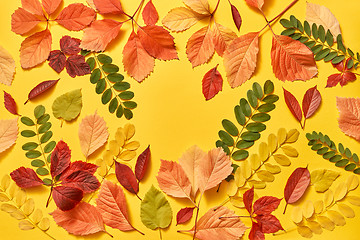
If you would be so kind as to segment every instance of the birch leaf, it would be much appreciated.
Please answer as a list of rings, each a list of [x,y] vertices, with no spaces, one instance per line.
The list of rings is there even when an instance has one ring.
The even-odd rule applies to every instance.
[[[0,47],[0,83],[10,86],[12,83],[14,77],[15,69],[15,62],[14,60],[8,51],[1,46]]]
[[[0,153],[6,150],[11,147],[15,143],[18,136],[18,120],[16,117],[15,119],[5,120],[0,120]]]
[[[77,89],[70,92],[64,94],[55,99],[52,106],[53,113],[56,118],[65,120],[66,121],[70,121],[75,119],[80,113],[82,106],[82,98],[81,89]]]

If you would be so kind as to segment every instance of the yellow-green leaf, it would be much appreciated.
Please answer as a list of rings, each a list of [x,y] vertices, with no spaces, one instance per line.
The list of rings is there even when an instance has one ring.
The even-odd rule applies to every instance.
[[[257,176],[261,181],[268,182],[273,182],[275,179],[273,175],[269,172],[265,170],[261,170],[257,172]]]
[[[278,143],[276,135],[272,134],[271,133],[268,137],[268,144],[269,150],[272,154],[273,153],[277,150]]]
[[[38,224],[41,220],[43,216],[43,212],[39,209],[36,209],[32,215],[32,219],[35,224]]]
[[[347,196],[347,198],[345,199],[349,200],[347,201],[353,205],[358,206],[360,206],[360,197],[356,196]]]
[[[334,201],[337,201],[335,202],[342,200],[346,195],[348,191],[346,183],[340,183],[335,190],[334,195]]]
[[[294,207],[292,210],[292,213],[291,218],[293,222],[297,223],[297,224],[301,222],[303,218],[302,210],[301,208],[297,206],[298,207]]]
[[[52,106],[53,113],[56,118],[65,120],[66,121],[70,121],[75,119],[80,113],[82,106],[82,98],[81,89],[77,89],[72,91],[71,91],[64,94],[55,99]]]
[[[277,174],[281,172],[281,168],[279,166],[270,164],[271,163],[265,163],[267,164],[263,164],[265,165],[265,169],[271,173],[273,174]]]
[[[315,186],[315,190],[318,192],[324,192],[329,189],[329,188],[332,184],[340,175],[340,174],[341,173],[330,170],[324,169],[319,169],[311,172],[311,183]]]
[[[44,230],[42,231],[47,231],[50,227],[50,222],[49,218],[46,217],[44,218],[40,221],[38,225],[40,229]]]
[[[245,208],[244,201],[243,203],[243,198],[238,196],[231,196],[230,198],[230,202],[234,207],[241,208]]]
[[[123,128],[119,127],[116,132],[115,137],[116,142],[117,140],[118,145],[122,147],[124,145],[126,138]]]
[[[320,214],[324,209],[324,202],[321,200],[317,200],[319,201],[315,201],[314,204],[314,210],[316,214]]]
[[[298,155],[298,153],[296,149],[290,146],[283,146],[281,147],[283,151],[287,156],[292,157],[297,157]]]
[[[241,165],[241,172],[244,178],[247,179],[251,176],[252,172],[251,166],[249,162],[248,161],[244,161]]]
[[[353,218],[355,217],[355,213],[353,209],[349,206],[345,204],[341,203],[337,203],[338,208],[341,213],[346,217],[349,218]]]
[[[291,165],[291,162],[287,156],[280,154],[277,154],[273,155],[274,158],[277,163],[282,166],[287,166]]]
[[[325,207],[328,207],[333,203],[334,199],[334,195],[332,191],[332,190],[329,189],[329,190],[325,192],[324,197],[324,203]]]
[[[307,219],[312,217],[314,213],[314,206],[312,201],[308,200],[304,203],[303,210],[303,214],[306,219],[307,217]]]
[[[287,134],[286,141],[284,142],[289,143],[293,143],[297,141],[300,133],[299,132],[297,129],[291,129]]]
[[[329,210],[328,209],[327,214],[331,221],[335,223],[335,225],[340,226],[344,226],[346,223],[345,218],[338,212],[333,210]]]
[[[266,187],[266,183],[261,181],[253,180],[252,180],[248,182],[250,186],[250,187],[254,187],[256,189],[264,189]]]
[[[334,222],[331,221],[330,218],[329,218],[325,216],[317,216],[317,220],[321,226],[323,228],[327,230],[332,231],[334,230],[335,226]]]
[[[281,146],[286,140],[287,136],[287,132],[284,128],[280,128],[278,131],[277,137],[278,141],[278,144]]]
[[[251,167],[253,170],[257,170],[260,167],[261,163],[260,159],[258,154],[252,154],[249,159],[250,163],[251,163]]]
[[[26,201],[23,206],[23,210],[24,214],[28,216],[34,211],[35,203],[33,199],[31,198],[30,198],[27,200]]]
[[[310,228],[306,226],[298,226],[298,229],[297,227],[298,232],[302,237],[307,238],[311,238],[313,236],[312,232]]]
[[[124,127],[124,132],[126,139],[127,140],[131,139],[134,136],[135,132],[135,126],[133,124],[127,123]]]
[[[4,175],[1,181],[1,185],[0,185],[1,187],[4,191],[9,187],[10,183],[10,177],[8,175]]]
[[[126,151],[124,151],[119,155],[119,159],[125,161],[129,161],[136,157],[136,151],[124,150]]]
[[[350,191],[354,190],[358,187],[359,183],[359,181],[358,177],[354,175],[350,175],[347,180],[347,184],[346,182],[347,186],[349,192]]]
[[[259,149],[259,159],[262,163],[263,162],[268,159],[269,155],[268,145],[266,143],[262,142],[261,144],[260,142]]]
[[[313,233],[317,234],[321,234],[323,231],[321,226],[318,222],[312,221],[308,221],[307,224],[309,228],[310,228]]]
[[[229,196],[233,196],[237,194],[238,190],[238,188],[236,184],[235,180],[232,180],[228,182],[227,187],[227,195]]]
[[[21,230],[30,230],[34,228],[34,225],[30,222],[27,220],[23,220],[21,221],[20,221],[18,225]]]

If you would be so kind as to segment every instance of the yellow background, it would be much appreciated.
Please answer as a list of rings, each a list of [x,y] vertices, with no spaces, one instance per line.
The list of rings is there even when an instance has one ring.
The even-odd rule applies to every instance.
[[[253,77],[239,88],[231,89],[226,81],[226,76],[221,58],[215,55],[209,63],[193,69],[186,56],[185,49],[187,40],[194,32],[203,27],[205,23],[199,23],[183,33],[173,33],[180,60],[166,62],[157,60],[154,72],[141,84],[125,75],[126,79],[131,83],[131,89],[136,94],[134,99],[138,104],[138,108],[134,110],[134,117],[130,122],[136,126],[136,133],[134,139],[141,143],[140,152],[150,144],[152,153],[151,166],[144,182],[140,184],[139,194],[142,198],[152,184],[157,185],[156,177],[161,159],[176,160],[191,146],[196,144],[206,151],[214,147],[218,132],[221,128],[221,120],[225,118],[234,120],[233,108],[256,80],[262,85],[269,78],[275,83],[275,93],[279,95],[280,99],[271,115],[271,120],[266,123],[267,129],[262,133],[262,137],[249,152],[256,153],[259,142],[267,140],[267,136],[282,127],[287,129],[298,128],[301,134],[298,142],[294,145],[299,151],[299,158],[293,161],[290,167],[285,167],[265,189],[256,191],[259,196],[271,195],[281,198],[286,179],[295,168],[309,166],[310,170],[321,168],[337,170],[342,174],[335,184],[345,180],[350,174],[324,160],[308,147],[305,133],[315,130],[328,134],[335,143],[342,143],[353,151],[359,153],[359,143],[342,133],[338,127],[337,119],[336,96],[345,97],[357,97],[360,89],[358,80],[342,88],[338,86],[330,89],[325,89],[327,76],[337,71],[329,63],[317,62],[319,70],[318,77],[306,82],[282,82],[276,79],[272,71],[270,58],[271,40],[272,34],[268,29],[261,36],[257,68]],[[102,105],[93,85],[89,81],[89,76],[70,78],[64,70],[60,75],[61,79],[57,86],[48,93],[23,106],[29,90],[42,81],[60,77],[46,63],[29,71],[22,70],[19,61],[19,47],[24,38],[11,32],[11,15],[20,5],[20,0],[7,1],[1,0],[0,7],[0,45],[7,49],[15,59],[17,68],[12,86],[0,85],[0,89],[9,92],[15,99],[18,104],[19,113],[26,116],[33,116],[33,110],[36,105],[43,104],[52,117],[54,140],[62,139],[67,142],[72,150],[72,160],[84,160],[77,135],[79,123],[84,117],[97,111],[105,120],[109,128],[110,139],[114,139],[115,130],[128,122],[125,118],[117,119],[115,115],[108,112],[107,107]],[[312,0],[311,2],[327,6],[339,20],[345,44],[355,51],[360,51],[360,24],[358,20],[360,5],[360,1],[354,0]],[[317,85],[323,99],[320,109],[307,123],[305,131],[300,130],[299,125],[286,107],[283,97],[282,86],[290,91],[301,101],[306,89]],[[51,105],[55,98],[64,93],[81,87],[83,96],[83,108],[77,120],[70,123],[65,123],[60,129],[60,122],[51,115]],[[134,195],[126,193],[131,220],[135,227],[144,232],[146,236],[140,236],[136,231],[126,233],[107,227],[108,231],[117,239],[159,239],[159,233],[146,228],[141,222],[139,215],[140,202]],[[0,177],[21,166],[30,167],[30,163],[21,147],[27,140],[20,136],[15,145],[0,155]],[[40,230],[22,231],[17,228],[18,221],[4,212],[0,212],[0,239],[48,239]],[[205,100],[201,92],[201,81],[204,74],[218,63],[220,71],[224,78],[223,91],[210,101]],[[355,207],[356,215],[355,219],[346,219],[347,224],[331,232],[326,230],[320,235],[314,235],[313,239],[359,239],[360,230],[359,225],[360,209]],[[254,9],[247,7],[244,0],[231,0],[237,6],[243,19],[240,34],[260,30],[265,24],[263,17]],[[168,197],[173,210],[173,221],[170,228],[163,231],[163,239],[191,239],[189,235],[179,234],[176,230],[192,228],[194,219],[184,226],[176,226],[175,213],[182,207],[191,206],[189,202]],[[120,36],[112,43],[108,53],[123,73],[122,62],[122,50],[130,32],[131,24],[124,24]],[[201,206],[200,217],[209,209],[227,198],[223,185],[219,194],[213,190],[206,194]],[[49,190],[44,187],[39,189],[27,191],[29,197],[34,197],[37,207],[48,213],[55,209],[54,202],[45,210],[45,203]],[[236,30],[231,18],[230,8],[227,1],[222,0],[215,18],[221,24]],[[264,11],[269,19],[275,16],[292,1],[265,0]],[[81,38],[83,32],[70,32],[53,23],[51,29],[53,36],[52,49],[59,49],[59,39],[65,34],[75,37]],[[153,0],[161,20],[171,8],[183,6],[181,0]],[[57,239],[82,239],[68,234],[65,230],[56,226],[50,215],[51,226],[48,232]],[[293,13],[302,22],[305,18],[306,1],[301,0],[283,16],[287,18]],[[283,200],[275,214],[279,217],[284,228],[288,229],[294,226],[290,219],[292,205],[289,207],[286,215],[281,214],[285,204]],[[277,237],[266,234],[266,239],[302,239],[295,230]],[[132,13],[140,0],[121,0],[122,6],[126,12]],[[316,194],[312,188],[300,203],[306,199],[317,200],[322,198],[324,194]],[[0,109],[0,119],[15,118],[2,107]],[[101,233],[83,239],[110,239],[108,235]],[[89,159],[94,162],[108,146],[104,146]],[[283,29],[279,22],[272,26],[276,33],[280,34]],[[71,3],[86,1],[65,0],[65,6]],[[209,0],[212,10],[216,4],[216,0]],[[245,213],[228,204],[227,206],[239,213]],[[25,129],[19,121],[20,131]],[[250,222],[245,219],[245,224],[250,227]],[[360,188],[354,194],[360,195]]]

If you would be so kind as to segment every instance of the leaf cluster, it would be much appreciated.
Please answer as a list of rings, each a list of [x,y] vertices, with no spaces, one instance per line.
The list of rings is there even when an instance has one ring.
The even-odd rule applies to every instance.
[[[343,144],[339,143],[337,148],[335,143],[331,140],[328,135],[325,135],[320,132],[318,133],[314,131],[311,133],[307,133],[306,136],[309,141],[308,144],[314,152],[315,151],[325,159],[331,161],[329,162],[335,163],[335,166],[344,168],[346,171],[350,171],[356,174],[360,174],[360,170],[359,159],[358,155],[356,153],[352,153],[350,149],[343,146]]]

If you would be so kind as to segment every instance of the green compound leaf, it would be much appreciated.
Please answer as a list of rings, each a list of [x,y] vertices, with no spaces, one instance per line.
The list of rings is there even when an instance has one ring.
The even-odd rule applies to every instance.
[[[34,110],[34,115],[36,119],[38,119],[42,116],[44,115],[45,111],[45,107],[41,105],[37,106]]]
[[[48,120],[49,122],[50,116],[50,115],[46,113],[47,114],[42,115],[38,120],[37,118],[37,124],[45,124]]]
[[[21,133],[22,136],[25,137],[31,137],[36,136],[36,133],[34,131],[30,130],[23,130]]]
[[[38,146],[38,144],[34,142],[29,142],[25,144],[22,146],[23,151],[24,150],[27,151],[36,149]]]
[[[21,117],[21,121],[24,125],[29,126],[33,126],[36,124],[32,121],[34,120],[32,120],[28,117]]]
[[[75,119],[80,114],[82,107],[82,98],[81,89],[77,89],[72,91],[71,91],[62,95],[55,99],[52,106],[53,113],[56,118],[65,120],[66,121],[70,121]]]

